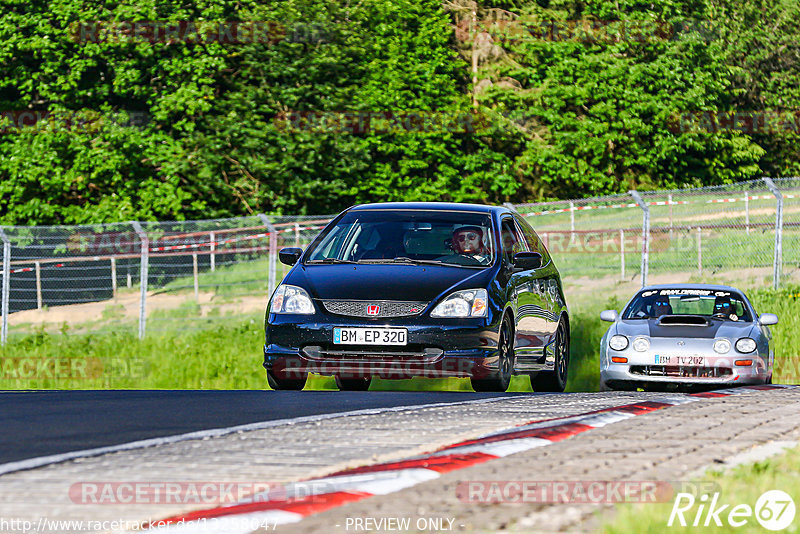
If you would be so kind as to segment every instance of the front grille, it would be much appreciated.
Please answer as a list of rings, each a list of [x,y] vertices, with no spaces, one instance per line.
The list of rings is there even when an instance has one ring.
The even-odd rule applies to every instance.
[[[325,309],[330,313],[346,316],[374,318],[411,316],[420,314],[427,307],[427,302],[415,301],[367,301],[345,300],[323,300],[322,303]],[[368,310],[371,306],[378,306],[378,314],[369,314]]]
[[[678,366],[665,366],[651,365],[649,366],[631,366],[629,371],[633,374],[645,376],[658,376],[688,378],[718,378],[732,376],[732,369],[723,367],[700,367]]]

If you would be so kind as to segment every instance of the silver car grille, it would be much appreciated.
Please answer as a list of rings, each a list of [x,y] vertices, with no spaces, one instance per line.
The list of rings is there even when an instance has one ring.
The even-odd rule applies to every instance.
[[[323,300],[322,303],[325,309],[330,313],[347,316],[372,318],[389,317],[397,317],[419,315],[425,308],[428,302],[416,301],[366,301],[344,300]],[[377,306],[377,314],[375,312]]]
[[[721,367],[700,367],[678,366],[668,366],[648,365],[646,366],[631,366],[629,371],[633,374],[647,376],[658,376],[688,378],[717,378],[731,376],[733,371],[729,368]]]

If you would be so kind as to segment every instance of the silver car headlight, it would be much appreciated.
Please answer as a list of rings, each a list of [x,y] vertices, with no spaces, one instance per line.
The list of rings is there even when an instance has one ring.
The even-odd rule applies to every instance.
[[[431,317],[486,317],[488,312],[487,305],[488,298],[486,289],[475,289],[473,290],[467,290],[457,291],[449,295],[432,310]]]
[[[731,343],[726,339],[719,339],[714,342],[713,347],[714,351],[720,354],[725,354],[729,352],[731,348]]]
[[[311,299],[306,291],[300,287],[289,285],[280,285],[271,299],[270,313],[291,314],[311,314],[315,313],[315,308]]]
[[[738,352],[747,354],[753,352],[756,348],[756,342],[752,338],[746,337],[748,338],[741,338],[736,342],[735,347]]]
[[[634,350],[640,352],[644,352],[650,349],[650,342],[648,338],[644,337],[637,337],[634,341],[632,345]]]
[[[628,338],[622,335],[613,335],[609,340],[609,347],[616,351],[621,351],[627,348],[629,343]]]

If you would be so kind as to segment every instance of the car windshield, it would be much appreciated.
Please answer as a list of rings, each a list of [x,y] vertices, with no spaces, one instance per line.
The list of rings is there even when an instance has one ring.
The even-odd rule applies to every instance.
[[[647,290],[637,295],[623,313],[623,319],[643,319],[656,318],[666,315],[689,315],[710,317],[730,321],[752,321],[750,314],[741,295],[728,291],[682,288],[671,289]]]
[[[491,218],[488,214],[467,212],[418,210],[356,210],[348,212],[335,226],[330,228],[313,243],[305,263],[401,263],[446,264],[467,267],[481,267],[491,265],[494,259]]]

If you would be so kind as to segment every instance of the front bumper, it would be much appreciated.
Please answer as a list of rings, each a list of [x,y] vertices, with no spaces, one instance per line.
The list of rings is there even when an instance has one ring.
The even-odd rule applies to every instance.
[[[756,355],[729,357],[707,356],[704,365],[665,365],[655,364],[655,354],[641,353],[636,356],[628,356],[628,363],[613,363],[606,357],[602,358],[601,373],[601,382],[610,386],[637,383],[672,383],[698,385],[704,384],[725,386],[763,384],[769,377],[769,371],[761,357]],[[733,364],[736,359],[750,359],[753,363],[749,366],[738,366]]]
[[[342,316],[310,316],[308,320],[296,316],[271,314],[267,322],[263,366],[279,378],[298,378],[310,373],[333,375],[349,378],[378,376],[383,378],[400,379],[418,376],[433,378],[462,377],[486,377],[498,371],[497,345],[499,325],[491,324],[486,318],[474,319],[434,319],[427,317],[409,317],[374,320]],[[332,344],[334,327],[379,327],[406,328],[408,332],[407,346],[354,345]]]

